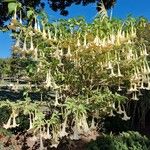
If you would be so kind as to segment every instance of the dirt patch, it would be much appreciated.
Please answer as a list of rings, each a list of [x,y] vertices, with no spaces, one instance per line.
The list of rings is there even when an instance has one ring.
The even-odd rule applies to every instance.
[[[40,148],[40,143],[39,139],[31,134],[27,133],[20,133],[16,135],[12,135],[11,137],[7,137],[2,135],[0,135],[0,140],[4,147],[3,150],[10,150],[10,146],[11,148],[11,150],[39,150]],[[47,140],[43,139],[43,144],[45,148],[42,150],[75,150],[79,149],[82,150],[86,150],[86,144],[92,140],[95,140],[98,135],[99,137],[99,134],[94,130],[93,130],[88,133],[84,134],[81,135],[81,139],[79,140],[72,140],[67,137],[63,137],[60,141],[60,142],[57,148],[51,147],[51,143],[50,140]]]

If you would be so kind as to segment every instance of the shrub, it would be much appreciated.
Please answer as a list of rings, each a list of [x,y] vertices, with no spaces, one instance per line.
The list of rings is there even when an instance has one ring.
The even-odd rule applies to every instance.
[[[0,127],[0,135],[3,136],[11,136],[13,134],[11,132],[5,129]]]
[[[110,134],[112,135],[105,135],[102,137],[98,137],[97,140],[93,141],[90,142],[87,146],[87,150],[149,150],[150,148],[150,140],[145,136],[143,136],[137,132],[130,131],[128,132],[124,132],[120,134],[117,136]]]

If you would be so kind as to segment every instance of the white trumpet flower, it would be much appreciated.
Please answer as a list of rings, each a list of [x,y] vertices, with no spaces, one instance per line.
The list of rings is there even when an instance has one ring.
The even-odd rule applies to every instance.
[[[108,61],[108,65],[107,69],[112,69],[113,67],[111,61]]]
[[[40,33],[41,31],[40,22],[37,20],[37,28]]]
[[[118,30],[118,35],[121,40],[122,36],[122,30],[120,30],[122,29]]]
[[[121,109],[121,105],[119,101],[118,105],[118,109],[117,113],[119,114],[123,114],[125,112]]]
[[[15,47],[20,47],[20,38],[19,36],[16,42]]]
[[[119,63],[117,63],[118,69],[118,75],[116,76],[120,77],[124,76],[121,74],[120,67]]]
[[[66,117],[63,123],[61,132],[60,133],[60,137],[63,137],[68,135],[68,133],[66,131],[67,121],[67,117]]]
[[[110,77],[112,77],[116,76],[116,73],[115,75],[114,70],[112,66],[111,71]]]
[[[34,30],[37,31],[38,30],[38,26],[36,16],[34,19],[35,21],[34,26]]]
[[[48,39],[51,40],[52,39],[50,30],[48,30]]]
[[[144,57],[142,56],[144,56],[144,52],[142,48],[140,51],[140,56]]]
[[[115,44],[115,35],[113,33],[110,37],[110,42],[112,45]]]
[[[148,63],[147,60],[145,60],[145,64],[147,69],[147,73],[150,74],[150,68]]]
[[[135,50],[133,57],[134,55],[134,59],[137,60],[138,60],[139,57],[138,56],[137,52]]]
[[[57,32],[58,34],[57,28],[58,27],[54,26],[55,30],[54,35],[54,41],[57,41]]]
[[[70,139],[73,140],[79,140],[81,138],[79,134],[79,132],[76,124],[73,128],[73,135],[70,136]]]
[[[99,46],[101,42],[98,36],[96,35],[95,39],[94,40],[94,44],[97,46]]]
[[[85,133],[89,132],[90,129],[89,128],[87,121],[87,117],[84,113],[81,120],[83,128],[83,130]]]
[[[86,47],[87,47],[87,43],[86,34],[86,32],[84,36],[84,41],[83,46]]]
[[[53,57],[57,58],[59,61],[61,59],[59,49],[57,45],[56,51],[53,53]]]
[[[116,45],[120,45],[120,31],[118,31],[116,37]]]
[[[146,90],[150,90],[150,82],[149,75],[147,78],[148,82],[148,87],[147,85]]]
[[[149,55],[147,51],[146,46],[144,44],[144,49],[143,53],[146,57],[147,56]]]
[[[32,36],[31,35],[30,44],[30,50],[33,50],[34,49]]]
[[[127,60],[131,60],[133,57],[133,53],[131,48],[130,48],[128,53],[127,54]]]
[[[115,109],[115,103],[114,104],[113,102],[112,107],[115,111],[116,107]]]
[[[148,71],[147,70],[146,65],[144,60],[143,65],[143,73],[146,74],[147,74]]]
[[[20,125],[16,123],[16,118],[18,115],[19,114],[14,111],[16,110],[12,110],[12,118],[13,122],[12,127],[14,128],[18,126]]]
[[[132,92],[134,91],[133,87],[133,83],[131,81],[130,85],[130,89],[127,91]]]
[[[139,76],[140,72],[140,71],[138,66],[136,66],[136,71]]]
[[[107,45],[110,45],[111,43],[110,37],[107,37],[106,39]]]
[[[144,84],[144,82],[142,78],[141,85],[139,88],[140,89],[145,89]]]
[[[60,105],[58,101],[58,96],[59,98],[58,91],[56,91],[55,97],[55,101],[54,105],[55,107],[59,105]]]
[[[44,150],[44,146],[42,137],[41,128],[40,129],[40,150]]]
[[[146,90],[150,90],[150,82],[149,80],[147,88],[146,89]]]
[[[125,31],[122,31],[122,35],[121,33],[122,37],[123,40],[126,39],[125,35]]]
[[[21,25],[22,23],[22,14],[20,10],[20,16],[19,21]]]
[[[94,118],[95,117],[92,117],[92,121],[91,124],[90,129],[96,129]]]
[[[106,40],[106,38],[103,38],[102,41],[101,45],[103,46],[101,47],[105,47],[107,43]]]
[[[133,26],[132,24],[131,29],[131,35],[132,37],[136,37],[136,31],[134,27]]]
[[[11,124],[12,115],[11,114],[6,124],[3,124],[3,127],[6,129],[8,129],[12,127]]]
[[[52,76],[50,72],[50,68],[47,72],[46,79],[46,86],[47,88],[52,87]]]
[[[13,15],[12,19],[16,20],[17,18],[17,7],[15,7],[14,15]]]
[[[118,54],[116,53],[118,53],[115,49],[115,59],[113,60],[118,61]]]
[[[137,97],[137,93],[135,92],[133,92],[132,97],[131,99],[137,101],[140,99]]]
[[[125,37],[127,41],[127,43],[129,43],[130,45],[131,42],[128,31],[125,33]]]
[[[130,119],[130,117],[128,117],[125,110],[123,112],[124,116],[123,116],[122,120],[126,121]]]
[[[50,134],[50,132],[49,125],[47,125],[46,138],[47,139],[51,139],[52,137]]]
[[[138,92],[138,96],[142,96],[143,95],[140,89]]]
[[[67,57],[71,57],[72,56],[71,52],[70,45],[68,45],[68,50],[66,55]]]
[[[59,89],[59,86],[55,83],[54,78],[52,84],[53,89]]]
[[[31,113],[29,113],[29,130],[33,128],[33,122]]]
[[[37,46],[34,50],[34,58],[37,62],[38,56],[38,51]]]
[[[80,47],[81,45],[79,38],[77,40],[77,46]]]
[[[23,51],[26,51],[27,50],[26,41],[26,37],[25,37],[23,45]]]
[[[58,55],[63,56],[63,50],[62,47],[59,51],[60,54]]]
[[[137,92],[135,91],[138,91],[137,86],[137,85],[135,82],[133,85],[133,88],[134,86],[133,91]]]
[[[43,28],[42,32],[42,36],[45,40],[47,37],[47,35],[45,30],[45,26],[43,22],[42,23]]]
[[[118,91],[122,91],[122,89],[120,85],[118,87]]]
[[[111,117],[115,117],[115,113],[114,115],[113,110],[112,108],[111,111],[109,115]]]
[[[51,143],[53,144],[49,147],[54,148],[52,147],[57,148],[59,143]]]
[[[135,81],[139,80],[138,74],[137,73],[135,69],[134,71],[134,80],[137,80]]]

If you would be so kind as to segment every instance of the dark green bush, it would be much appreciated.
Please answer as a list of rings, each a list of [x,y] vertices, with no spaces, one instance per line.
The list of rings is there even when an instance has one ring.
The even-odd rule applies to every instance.
[[[13,134],[11,132],[1,127],[0,128],[0,135],[3,136],[11,136]]]
[[[115,115],[117,116],[113,117],[106,117],[104,121],[104,124],[103,128],[105,129],[104,132],[105,134],[106,132],[106,134],[111,132],[117,134],[121,133],[119,132],[125,132],[127,131],[131,128],[130,121],[131,120],[125,121],[120,118],[122,117],[116,114]]]
[[[9,117],[10,113],[9,109],[5,107],[1,107],[3,108],[0,108],[0,126],[3,126],[4,123],[6,123]]]
[[[102,137],[98,137],[95,141],[91,141],[87,146],[87,150],[150,150],[150,139],[149,139],[145,136],[143,136],[137,132],[130,131],[128,132],[124,132],[120,134],[117,136],[110,134],[112,135],[105,135]]]

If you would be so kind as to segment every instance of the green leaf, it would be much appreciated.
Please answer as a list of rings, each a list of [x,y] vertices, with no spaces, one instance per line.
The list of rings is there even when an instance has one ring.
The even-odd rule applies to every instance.
[[[8,4],[8,12],[10,13],[14,12],[16,7],[17,7],[17,3],[13,2],[12,2]]]
[[[34,15],[34,11],[33,10],[29,10],[28,12],[27,10],[27,17],[30,18],[32,18],[30,17]]]

